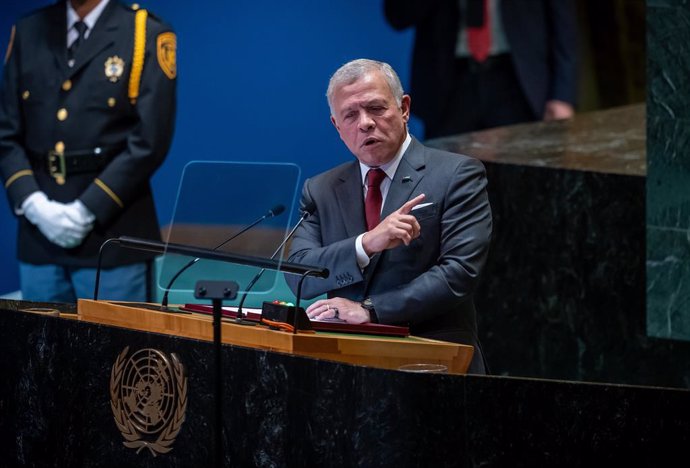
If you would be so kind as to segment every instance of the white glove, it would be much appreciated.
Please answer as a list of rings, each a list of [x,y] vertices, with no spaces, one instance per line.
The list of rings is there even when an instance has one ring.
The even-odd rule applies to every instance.
[[[37,191],[30,195],[22,204],[22,209],[26,218],[39,229],[48,240],[63,248],[72,248],[78,246],[93,227],[93,217],[83,204],[77,200],[68,205],[54,201],[48,199],[44,192]],[[76,202],[80,203],[84,211],[78,206]]]
[[[73,221],[79,224],[85,225],[90,225],[92,229],[95,220],[95,216],[78,198],[72,202],[66,205],[66,215]]]

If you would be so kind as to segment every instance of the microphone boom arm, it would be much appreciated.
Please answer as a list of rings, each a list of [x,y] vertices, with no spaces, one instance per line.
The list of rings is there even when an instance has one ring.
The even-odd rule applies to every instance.
[[[305,219],[310,215],[309,211],[305,210],[302,214],[299,220],[280,244],[273,253],[270,259],[274,259],[275,257],[285,245]],[[262,268],[254,277],[248,285],[244,293],[238,306],[237,315],[238,318],[242,318],[242,311],[243,305],[246,299],[249,292],[266,270],[266,268]]]
[[[302,274],[312,270],[311,276],[326,278],[329,276],[329,270],[326,268],[311,266],[288,262],[282,262],[272,259],[228,253],[174,243],[167,243],[134,237],[128,236],[120,236],[120,237],[107,240],[121,244],[124,248],[129,248],[157,253],[172,253],[208,259],[228,262],[274,270],[278,270],[294,274]]]

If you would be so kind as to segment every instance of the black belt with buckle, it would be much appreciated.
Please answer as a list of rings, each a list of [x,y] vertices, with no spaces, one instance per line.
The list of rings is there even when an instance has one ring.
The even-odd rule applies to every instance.
[[[85,150],[77,150],[61,152],[51,151],[47,154],[46,160],[48,173],[59,182],[63,183],[67,175],[95,172],[98,172],[108,164],[113,157],[124,149],[126,145],[110,145],[97,147]]]

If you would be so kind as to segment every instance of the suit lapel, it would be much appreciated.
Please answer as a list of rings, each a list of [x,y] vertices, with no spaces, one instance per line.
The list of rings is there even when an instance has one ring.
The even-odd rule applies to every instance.
[[[77,51],[75,58],[75,62],[70,72],[70,76],[74,75],[93,59],[97,54],[107,47],[114,43],[118,26],[115,10],[117,3],[116,1],[110,1],[101,14],[89,36]]]
[[[425,168],[425,160],[423,152],[423,146],[413,138],[407,150],[403,156],[392,181],[382,210],[381,219],[383,219],[401,206],[411,198],[412,193],[424,176]]]
[[[54,56],[55,61],[61,72],[61,76],[67,76],[70,72],[67,60],[67,53],[66,40],[67,36],[66,25],[66,7],[64,2],[55,5],[56,12],[50,15],[48,26],[49,29],[48,34],[49,46]]]
[[[347,233],[349,237],[358,235],[366,231],[363,192],[359,165],[355,160],[340,179],[341,183],[335,188],[336,197]]]

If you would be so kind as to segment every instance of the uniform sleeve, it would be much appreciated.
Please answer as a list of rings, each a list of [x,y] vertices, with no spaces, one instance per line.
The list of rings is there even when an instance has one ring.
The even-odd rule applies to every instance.
[[[19,87],[19,48],[21,43],[18,31],[15,35],[14,30],[8,48],[8,58],[3,69],[2,86],[0,93],[0,172],[8,197],[13,212],[29,194],[39,189],[24,148],[21,143],[23,140],[24,128],[20,110],[21,91]]]
[[[144,190],[148,190],[150,179],[155,171],[164,161],[172,141],[176,108],[176,38],[171,29],[162,26],[157,21],[149,19],[147,23],[146,50],[138,98],[136,102],[136,113],[138,122],[129,136],[125,150],[113,159],[79,198],[93,212],[100,223],[105,224],[113,218]]]
[[[486,189],[487,183],[484,167],[479,160],[468,158],[463,164],[459,165],[445,194],[444,207],[441,222],[440,256],[436,264],[408,283],[383,293],[372,295],[371,299],[376,306],[376,313],[380,323],[393,323],[408,322],[414,324],[432,319],[436,315],[452,309],[455,304],[472,296],[487,258],[491,235],[492,225],[491,211]]]

